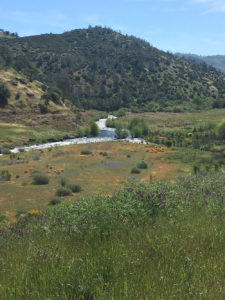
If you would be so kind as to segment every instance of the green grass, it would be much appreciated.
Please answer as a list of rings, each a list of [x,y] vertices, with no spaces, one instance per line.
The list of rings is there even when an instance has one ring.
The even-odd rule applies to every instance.
[[[225,251],[224,247],[225,239],[224,214],[225,176],[221,173],[197,177],[189,177],[173,184],[166,184],[162,182],[152,182],[150,186],[142,183],[131,182],[114,193],[111,197],[104,195],[89,198],[85,198],[70,204],[59,205],[42,214],[37,213],[21,219],[18,224],[0,233],[0,264],[0,299],[138,299],[224,299],[225,295],[224,285]]]
[[[66,178],[68,183],[74,183],[79,184],[82,188],[81,192],[61,200],[66,201],[74,200],[78,197],[102,191],[110,193],[128,177],[132,176],[130,173],[131,169],[140,161],[145,160],[151,168],[142,171],[139,177],[149,181],[150,172],[155,172],[154,176],[158,178],[159,172],[164,178],[168,174],[167,169],[158,168],[158,165],[164,165],[170,168],[170,164],[155,160],[160,155],[166,155],[163,153],[156,154],[147,152],[147,148],[143,145],[120,142],[111,142],[107,143],[100,143],[87,145],[92,153],[92,155],[81,156],[80,152],[84,149],[84,145],[73,145],[64,147],[52,148],[52,152],[47,149],[41,151],[37,150],[28,152],[19,153],[10,158],[9,156],[0,156],[0,172],[5,169],[9,170],[12,174],[10,182],[0,182],[1,197],[0,206],[0,211],[11,216],[16,214],[18,210],[45,209],[48,205],[49,199],[55,195],[56,190],[60,183],[60,178]],[[38,186],[32,185],[32,172],[37,169],[49,177],[49,184]],[[99,153],[107,152],[108,156],[103,156]],[[176,169],[181,167],[178,163]],[[176,176],[176,171],[171,176]],[[36,161],[36,156],[40,158]],[[128,153],[131,157],[127,158]]]
[[[52,139],[57,140],[63,139],[69,136],[70,135],[74,135],[74,133],[56,130],[52,129],[40,128],[34,128],[26,126],[16,126],[12,125],[0,124],[0,145],[3,144],[11,146],[12,145],[17,146],[21,146],[29,142],[30,144],[35,143],[44,143],[48,141],[48,139]]]

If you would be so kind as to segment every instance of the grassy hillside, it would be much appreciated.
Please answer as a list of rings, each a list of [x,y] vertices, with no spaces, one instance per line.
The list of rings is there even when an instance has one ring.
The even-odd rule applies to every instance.
[[[75,106],[73,108],[70,102],[65,100],[61,97],[56,101],[49,99],[46,100],[45,95],[48,94],[48,87],[36,80],[32,81],[28,80],[26,76],[19,73],[12,69],[3,70],[3,68],[0,72],[0,82],[8,91],[9,96],[7,100],[7,105],[0,106],[0,124],[8,123],[15,124],[20,124],[28,126],[51,128],[63,130],[72,130],[78,126],[76,125],[81,123],[82,118],[79,111]]]
[[[212,106],[215,101],[219,101],[223,107],[225,99],[225,76],[205,64],[198,64],[159,50],[153,47],[146,42],[131,36],[125,36],[106,28],[96,27],[87,29],[75,30],[61,34],[49,34],[13,39],[0,40],[1,56],[2,64],[14,66],[18,71],[22,71],[31,80],[36,79],[49,85],[56,86],[62,90],[65,96],[78,106],[86,108],[94,108],[104,110],[114,110],[124,106],[137,110],[158,111],[156,110],[175,111],[208,108]]]

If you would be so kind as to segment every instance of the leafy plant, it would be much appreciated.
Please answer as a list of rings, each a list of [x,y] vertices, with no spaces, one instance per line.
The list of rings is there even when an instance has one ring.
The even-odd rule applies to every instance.
[[[36,172],[32,174],[32,183],[35,185],[45,185],[49,183],[49,177],[46,175],[40,172]]]
[[[82,151],[81,149],[81,153],[80,151],[81,155],[89,155],[93,153],[91,151],[87,149],[83,149]]]
[[[135,167],[131,169],[131,173],[134,174],[139,174],[141,171],[137,168]]]
[[[74,193],[79,193],[81,190],[81,186],[78,184],[72,183],[70,183],[65,186],[72,191]]]
[[[137,166],[139,169],[147,169],[148,168],[148,164],[144,161],[142,161],[138,163]]]
[[[66,187],[58,187],[56,192],[56,196],[61,197],[72,195],[72,192],[70,188]]]

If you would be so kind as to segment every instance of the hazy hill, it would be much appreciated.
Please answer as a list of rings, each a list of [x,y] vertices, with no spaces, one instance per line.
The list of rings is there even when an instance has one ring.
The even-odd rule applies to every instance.
[[[218,70],[223,72],[224,74],[225,72],[225,55],[221,55],[207,56],[201,56],[193,54],[186,54],[179,53],[175,54],[181,57],[184,57],[188,59],[191,59],[199,63],[203,63],[204,62],[214,67]]]
[[[62,90],[65,97],[69,98],[71,102],[86,109],[93,108],[105,110],[112,110],[124,107],[142,110],[168,110],[197,109],[211,107],[216,100],[219,107],[225,105],[225,76],[212,67],[205,64],[199,64],[156,49],[146,42],[132,36],[125,36],[110,29],[98,27],[85,29],[75,30],[61,34],[49,34],[12,39],[0,39],[0,62],[6,67],[10,65],[27,76],[31,81],[35,79],[51,86],[56,86]]]

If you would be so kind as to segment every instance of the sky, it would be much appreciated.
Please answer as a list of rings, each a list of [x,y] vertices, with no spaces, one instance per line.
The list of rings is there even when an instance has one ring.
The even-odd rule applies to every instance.
[[[225,55],[225,0],[40,0],[36,1],[24,0],[0,0],[0,28],[12,32],[16,32],[21,36],[35,35],[46,33],[62,33],[66,31],[98,25],[109,27],[124,34],[133,35],[147,41],[153,46],[165,51],[187,53],[192,53],[202,55]]]

